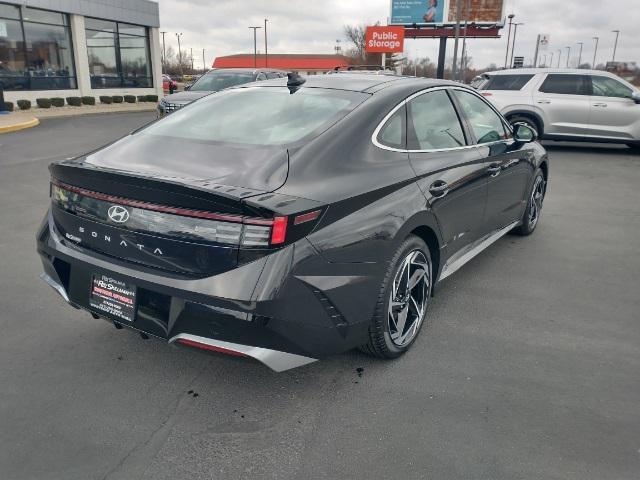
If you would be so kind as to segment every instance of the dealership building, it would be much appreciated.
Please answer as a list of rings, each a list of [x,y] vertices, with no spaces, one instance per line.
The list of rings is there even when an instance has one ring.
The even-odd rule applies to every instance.
[[[0,0],[0,85],[4,90],[5,100],[14,102],[21,99],[32,100],[42,97],[50,97],[162,94],[161,54],[159,32],[159,3],[146,0]]]

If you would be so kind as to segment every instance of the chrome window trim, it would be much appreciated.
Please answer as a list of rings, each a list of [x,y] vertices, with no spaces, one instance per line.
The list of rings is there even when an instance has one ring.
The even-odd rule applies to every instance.
[[[513,135],[513,130],[511,126],[497,109],[481,95],[474,91],[465,87],[451,86],[438,86],[434,87],[430,87],[412,94],[396,105],[379,123],[373,133],[371,139],[372,143],[377,147],[384,150],[402,153],[432,153],[462,150],[508,142],[512,142],[513,138],[485,143],[479,143],[457,147],[444,148],[440,149],[403,149],[387,146],[378,141],[378,137],[380,132],[387,122],[399,109],[408,104],[408,102],[419,96],[432,92],[442,90],[458,90],[470,93],[478,97],[496,113],[502,121],[506,129]],[[453,102],[451,106],[455,109]]]

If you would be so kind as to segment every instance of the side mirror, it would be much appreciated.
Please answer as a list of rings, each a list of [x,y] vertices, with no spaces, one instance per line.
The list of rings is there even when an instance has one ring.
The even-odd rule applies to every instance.
[[[184,87],[184,91],[186,91],[190,90],[190,89],[192,85],[193,84],[186,84]]]
[[[537,139],[538,135],[537,131],[528,124],[518,122],[513,124],[514,130],[514,138],[517,142],[524,143],[529,143],[534,141]]]
[[[631,95],[632,100],[637,104],[640,104],[640,92],[636,91],[633,91]]]

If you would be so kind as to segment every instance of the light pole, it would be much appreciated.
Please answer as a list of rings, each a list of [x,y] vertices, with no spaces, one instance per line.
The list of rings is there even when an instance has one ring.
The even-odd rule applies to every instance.
[[[513,18],[516,16],[513,14],[509,14],[508,16],[509,20],[508,37],[507,42],[507,46],[506,50],[504,67],[506,70],[509,56],[510,39],[512,23],[513,23]]]
[[[612,59],[612,63],[615,62],[615,58],[617,47],[618,39],[620,31],[618,30],[613,30],[612,33],[616,33],[616,36],[614,46],[613,54]]]
[[[552,69],[553,67],[553,62],[554,52],[551,52],[551,57],[550,62],[549,64]]]
[[[166,57],[165,38],[165,34],[168,32],[164,31],[161,31],[163,32],[159,32],[162,34],[162,49],[163,47],[162,62],[163,70],[166,71]]]
[[[247,28],[253,29],[254,43],[254,68],[257,68],[257,39],[256,35],[257,29],[263,28],[259,26],[251,26]]]
[[[595,45],[593,59],[592,69],[595,69],[596,67],[596,56],[598,47],[599,37],[593,37],[593,38],[595,41]]]
[[[180,42],[181,36],[184,34],[180,33],[175,33],[175,34],[177,38],[179,51],[178,59],[179,59],[180,74],[182,77],[183,73],[182,63],[181,48],[181,44]]]
[[[203,75],[206,71],[206,67],[205,56],[205,49],[202,49],[203,66]]]
[[[567,54],[566,67],[569,68],[569,64],[570,56],[571,47],[569,46],[565,47],[567,50]]]
[[[558,49],[558,57],[557,68],[560,68],[561,54],[561,49]]]
[[[578,64],[577,66],[579,70],[581,63],[582,52],[583,48],[583,42],[578,42],[578,43],[580,46],[578,62]]]
[[[546,54],[542,54],[543,58],[541,68],[547,67],[546,66],[547,56]]]
[[[193,75],[194,66],[193,51],[192,47],[190,48],[191,66],[191,74]]]
[[[516,39],[516,38],[518,26],[524,25],[524,23],[514,23],[514,31],[512,45],[511,54],[511,58],[510,65],[512,69],[513,67],[513,62]]]
[[[264,21],[264,36],[265,56],[265,68],[267,67],[268,63],[268,59],[267,40],[267,25],[268,19],[265,18]]]

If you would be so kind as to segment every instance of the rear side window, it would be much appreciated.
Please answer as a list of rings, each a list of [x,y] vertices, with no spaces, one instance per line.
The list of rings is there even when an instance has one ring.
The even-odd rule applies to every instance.
[[[513,75],[495,75],[491,76],[487,84],[481,87],[482,90],[511,90],[515,91],[520,90],[533,78],[533,74],[515,74]]]
[[[402,106],[388,119],[379,133],[377,139],[380,144],[390,147],[400,149],[404,149],[405,147],[406,127],[405,129],[406,117],[406,110],[404,106]]]
[[[540,92],[557,94],[578,95],[588,95],[588,80],[586,76],[582,75],[558,74],[549,74],[539,89]]]
[[[411,100],[408,105],[408,117],[410,124],[407,133],[407,142],[409,150],[430,150],[456,148],[466,145],[462,127],[456,112],[447,94],[443,89],[423,94]]]
[[[278,72],[267,72],[267,79],[273,79],[280,78],[280,76]]]

